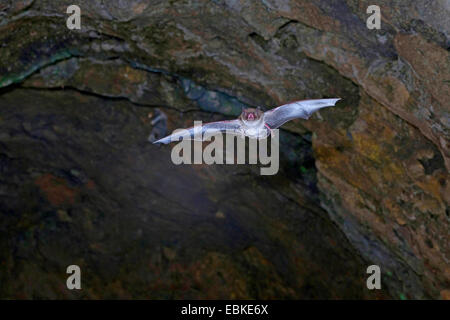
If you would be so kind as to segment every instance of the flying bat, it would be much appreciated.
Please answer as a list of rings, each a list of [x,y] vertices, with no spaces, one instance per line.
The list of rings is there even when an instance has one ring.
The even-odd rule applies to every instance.
[[[281,126],[288,121],[298,118],[307,119],[316,111],[325,107],[335,106],[336,102],[341,98],[335,98],[331,99],[320,99],[304,100],[292,102],[267,111],[263,112],[260,107],[244,109],[238,119],[231,120],[212,122],[178,131],[153,143],[158,143],[167,144],[181,139],[198,140],[204,141],[206,136],[211,136],[222,132],[258,139],[262,139],[266,138],[271,134],[272,130]]]

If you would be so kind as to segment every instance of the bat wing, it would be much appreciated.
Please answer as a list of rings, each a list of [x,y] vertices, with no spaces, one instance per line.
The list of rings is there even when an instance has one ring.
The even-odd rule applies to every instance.
[[[241,123],[237,118],[236,120],[224,121],[213,122],[204,124],[200,126],[195,126],[187,129],[175,130],[173,134],[161,139],[154,142],[154,144],[159,143],[166,144],[183,139],[204,141],[206,137],[210,137],[220,132],[222,133],[224,132],[234,134],[241,134]]]
[[[286,122],[296,118],[300,118],[307,119],[316,111],[322,108],[330,106],[334,106],[335,104],[341,98],[335,98],[333,99],[323,99],[303,100],[290,103],[283,105],[268,111],[264,115],[265,122],[271,129],[278,128]]]

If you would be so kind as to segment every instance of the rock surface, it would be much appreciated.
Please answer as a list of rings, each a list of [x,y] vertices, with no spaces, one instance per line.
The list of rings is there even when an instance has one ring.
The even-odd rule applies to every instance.
[[[0,3],[0,109],[1,219],[2,290],[2,297],[74,297],[65,288],[63,267],[76,262],[85,268],[86,282],[93,284],[82,292],[82,298],[122,297],[177,298],[447,298],[450,285],[449,244],[449,181],[450,9],[446,0],[401,2],[381,1],[382,29],[369,31],[365,23],[369,1],[340,0],[334,1],[160,1],[121,0],[113,1],[77,1],[82,10],[82,29],[69,31],[65,26],[67,1],[31,0]],[[151,130],[147,114],[156,106],[168,114],[168,130],[191,125],[193,119],[208,120],[236,116],[244,105],[276,106],[292,99],[342,97],[337,107],[321,112],[308,121],[294,121],[284,126],[281,174],[274,177],[260,177],[254,167],[224,166],[174,167],[169,160],[170,147],[158,148],[145,142]],[[370,263],[381,266],[384,290],[380,293],[365,290],[365,269]]]

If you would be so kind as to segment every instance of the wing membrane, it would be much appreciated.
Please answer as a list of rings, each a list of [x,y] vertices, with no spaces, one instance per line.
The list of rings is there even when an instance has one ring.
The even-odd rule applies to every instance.
[[[224,132],[234,134],[240,134],[241,130],[241,124],[239,120],[231,120],[229,121],[222,121],[207,123],[200,126],[195,126],[187,129],[177,130],[172,134],[166,137],[156,141],[154,143],[159,143],[166,144],[184,139],[204,141],[206,137],[210,137],[220,132],[222,133]]]
[[[316,111],[320,109],[325,107],[334,106],[340,98],[333,99],[323,99],[303,100],[290,103],[281,106],[271,110],[265,112],[264,116],[265,121],[272,129],[277,128],[284,124],[286,122],[298,118],[307,119]]]

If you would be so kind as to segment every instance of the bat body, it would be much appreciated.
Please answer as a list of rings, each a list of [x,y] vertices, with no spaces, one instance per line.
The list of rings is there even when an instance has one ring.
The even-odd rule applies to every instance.
[[[161,143],[165,144],[183,139],[199,140],[203,141],[208,137],[220,132],[245,136],[256,139],[262,139],[266,138],[271,134],[271,130],[281,126],[286,122],[298,118],[307,119],[316,111],[322,108],[335,105],[339,98],[332,99],[317,99],[292,102],[264,112],[259,108],[250,108],[244,109],[238,119],[232,120],[207,123],[200,126],[189,128],[174,132],[173,134],[154,142],[155,143]]]

